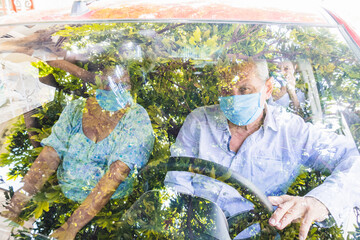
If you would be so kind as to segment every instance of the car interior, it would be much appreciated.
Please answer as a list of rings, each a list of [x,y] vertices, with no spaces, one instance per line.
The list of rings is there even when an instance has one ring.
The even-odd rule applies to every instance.
[[[281,62],[290,61],[295,67],[293,76],[296,80],[296,88],[304,98],[300,100],[300,111],[295,111],[291,102],[282,108],[299,115],[305,120],[324,130],[344,135],[360,150],[360,109],[359,60],[337,26],[302,24],[288,24],[244,22],[162,21],[104,21],[65,23],[38,23],[0,26],[7,31],[0,39],[0,166],[7,169],[7,178],[19,181],[23,177],[42,148],[40,142],[51,134],[51,129],[65,107],[75,99],[88,99],[101,84],[99,78],[108,67],[123,66],[129,71],[131,86],[130,92],[134,101],[145,109],[150,119],[154,133],[155,143],[147,165],[170,158],[170,147],[175,141],[178,133],[187,115],[197,107],[218,104],[219,93],[217,84],[219,80],[219,68],[251,58],[264,59],[268,62],[269,74],[273,77],[274,89],[280,89]],[[32,226],[32,234],[49,235],[56,224],[63,222],[67,213],[77,205],[63,197],[55,176],[30,204],[22,216],[26,221],[33,221],[34,214],[38,218]],[[114,227],[113,223],[118,221],[144,191],[134,187],[133,192],[121,200],[111,202],[80,235],[84,237],[104,232],[115,234],[128,231],[126,227]],[[160,209],[168,208],[173,212],[174,201],[180,204],[191,201],[185,197],[180,200],[172,200],[172,195],[157,191],[152,197],[164,200],[157,203],[146,194],[141,198],[144,204],[134,211],[133,217],[150,210],[150,204],[164,204]],[[290,193],[303,193],[315,187],[303,181],[319,184],[327,175],[304,168],[298,179],[290,188]],[[162,221],[163,226],[167,231],[166,236],[185,236],[178,232],[184,228],[181,221],[187,221],[183,212],[176,212],[178,220],[170,227],[170,221]],[[195,198],[192,203],[210,219],[219,216],[217,207]],[[140,177],[139,185],[146,185],[145,189],[152,191],[150,185],[161,188],[162,169],[156,171],[159,180],[145,181],[146,176]],[[346,232],[354,231],[355,215],[350,213]],[[149,232],[137,230],[136,235],[139,239],[156,230],[149,228],[150,223],[146,222]],[[193,228],[212,223],[198,216]],[[319,229],[326,236],[342,231],[335,228],[331,230]],[[12,187],[7,191],[8,197],[17,189]],[[220,221],[224,228],[229,228],[228,223]],[[209,239],[197,232],[199,239]],[[50,214],[53,209],[59,209],[57,214]],[[169,218],[169,213],[156,215]],[[218,236],[224,236],[220,226]],[[21,234],[30,234],[25,228]],[[276,100],[268,103],[277,105]]]

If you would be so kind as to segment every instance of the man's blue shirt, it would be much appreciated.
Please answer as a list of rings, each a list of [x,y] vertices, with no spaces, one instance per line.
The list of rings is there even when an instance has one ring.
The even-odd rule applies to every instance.
[[[310,168],[332,173],[323,184],[317,187],[306,195],[318,198],[327,208],[340,226],[346,218],[347,209],[352,208],[360,198],[359,185],[356,175],[360,170],[359,154],[353,141],[344,136],[322,130],[317,126],[305,122],[298,116],[287,112],[284,108],[267,105],[264,123],[258,130],[245,139],[238,152],[234,152],[229,149],[231,135],[226,117],[220,109],[219,104],[195,109],[186,119],[177,137],[176,143],[171,147],[171,156],[178,156],[195,157],[218,163],[240,174],[252,182],[268,196],[273,195],[282,195],[286,193],[289,187],[300,173],[302,167]],[[228,217],[251,208],[252,204],[243,199],[236,190],[214,179],[196,174],[184,172],[168,172],[164,183],[169,187],[173,187],[178,191],[206,198],[218,204]]]

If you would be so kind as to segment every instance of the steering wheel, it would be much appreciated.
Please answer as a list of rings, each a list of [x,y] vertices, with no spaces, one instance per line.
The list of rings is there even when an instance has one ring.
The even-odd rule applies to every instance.
[[[260,223],[262,238],[263,235],[272,236],[276,236],[276,229],[267,224],[267,220],[273,211],[272,205],[262,191],[261,191],[252,183],[237,173],[230,170],[219,164],[202,159],[186,157],[171,157],[166,161],[156,161],[152,162],[142,169],[139,175],[140,181],[143,181],[143,191],[147,191],[156,188],[164,187],[163,181],[165,176],[168,171],[184,171],[199,174],[213,178],[225,183],[237,190],[240,194],[242,196],[254,204],[254,209],[248,212],[241,213],[228,219],[229,231],[231,237],[233,238],[246,228],[256,223]]]

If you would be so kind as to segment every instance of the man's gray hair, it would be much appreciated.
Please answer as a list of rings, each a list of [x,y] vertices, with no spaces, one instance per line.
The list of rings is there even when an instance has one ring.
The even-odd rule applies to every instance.
[[[256,60],[249,60],[249,62],[253,62],[255,64],[256,68],[256,74],[259,79],[265,82],[269,79],[269,73],[267,61],[264,59],[258,59]]]
[[[267,79],[269,79],[268,65],[265,59],[254,59],[250,57],[249,59],[232,62],[229,65],[225,66],[219,65],[219,69],[220,77],[221,82],[226,82],[228,83],[233,82],[235,77],[239,78],[240,77],[249,76],[254,77],[260,81],[264,82],[265,83]]]

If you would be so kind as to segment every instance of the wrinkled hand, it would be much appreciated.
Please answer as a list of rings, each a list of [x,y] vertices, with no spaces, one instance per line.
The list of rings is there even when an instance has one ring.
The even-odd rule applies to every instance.
[[[285,78],[288,85],[288,86],[295,87],[296,81],[295,75],[295,70],[294,65],[290,62],[285,62],[280,65],[281,72]]]
[[[22,226],[24,221],[19,218],[19,216],[22,210],[25,206],[28,201],[29,201],[30,197],[29,197],[24,194],[20,192],[16,192],[11,199],[11,202],[6,206],[4,207],[8,210],[3,210],[0,214],[1,216],[10,220]]]
[[[54,232],[49,236],[58,240],[71,240],[75,239],[77,233],[78,232],[69,228],[67,223],[65,223],[59,228],[54,231]]]
[[[320,222],[326,219],[329,213],[328,209],[318,200],[314,198],[310,197],[300,197],[294,196],[285,195],[277,197],[273,196],[268,198],[273,205],[278,207],[269,220],[269,224],[275,227],[280,230],[284,229],[288,225],[293,222],[300,222],[301,224],[299,232],[299,239],[302,240],[306,239],[309,230],[311,226],[314,221]]]
[[[23,223],[23,219],[22,221],[19,217],[19,214],[18,214],[13,211],[9,210],[10,211],[5,210],[1,212],[0,215],[1,216],[10,220],[20,225],[24,224]]]

